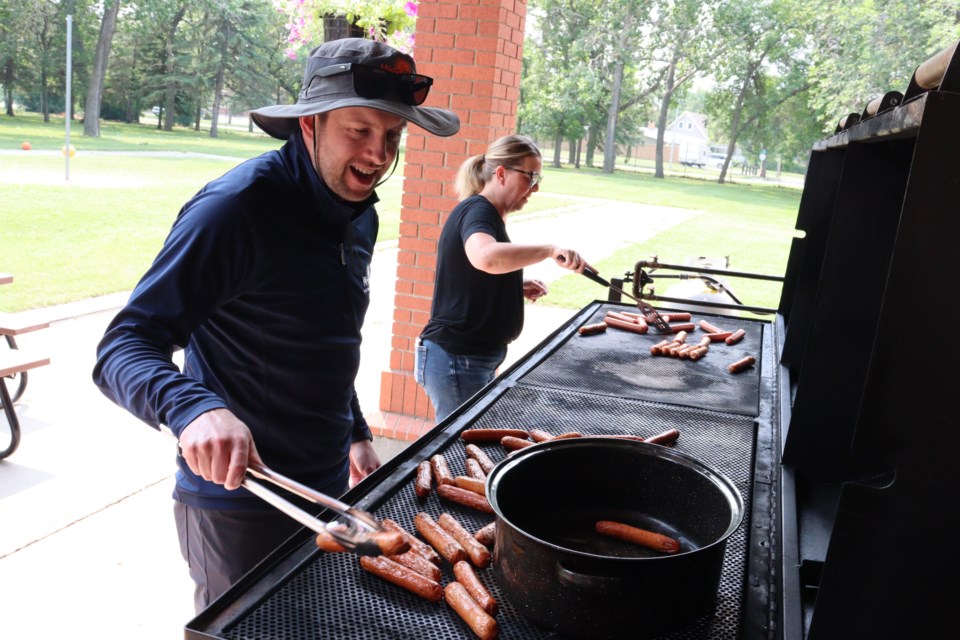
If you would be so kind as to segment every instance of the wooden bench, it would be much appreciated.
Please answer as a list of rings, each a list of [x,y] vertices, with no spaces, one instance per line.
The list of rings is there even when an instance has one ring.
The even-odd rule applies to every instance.
[[[5,450],[0,451],[0,459],[7,457],[15,451],[19,444],[20,438],[20,427],[13,401],[7,387],[6,377],[18,374],[50,364],[50,357],[27,350],[13,349],[0,349],[0,398],[10,431],[10,442]]]
[[[0,312],[0,335],[11,336],[15,336],[49,327],[49,321],[42,318],[32,311],[21,311],[23,312],[13,313]]]

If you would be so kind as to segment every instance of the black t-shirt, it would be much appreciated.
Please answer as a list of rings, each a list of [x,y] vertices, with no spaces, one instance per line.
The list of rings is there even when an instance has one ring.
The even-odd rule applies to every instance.
[[[463,355],[485,353],[503,348],[518,337],[523,326],[523,269],[505,274],[493,275],[474,268],[470,263],[465,250],[465,243],[473,233],[482,232],[494,237],[498,242],[510,242],[505,224],[495,207],[484,196],[474,195],[460,202],[454,209],[445,223],[439,239],[434,294],[430,319],[420,336],[435,342],[451,353]]]

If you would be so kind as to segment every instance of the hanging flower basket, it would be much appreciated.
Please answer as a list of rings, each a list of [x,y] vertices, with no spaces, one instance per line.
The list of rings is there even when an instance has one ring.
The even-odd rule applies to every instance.
[[[355,24],[351,23],[345,15],[336,15],[328,14],[323,17],[323,23],[324,41],[338,40],[344,38],[363,38],[365,34],[363,29]]]

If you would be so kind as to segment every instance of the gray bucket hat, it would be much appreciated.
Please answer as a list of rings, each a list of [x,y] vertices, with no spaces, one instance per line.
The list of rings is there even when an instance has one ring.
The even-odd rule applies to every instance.
[[[433,80],[425,76],[417,76],[413,58],[381,42],[360,38],[345,38],[324,43],[313,49],[306,63],[302,88],[295,104],[269,106],[251,111],[251,118],[263,131],[276,138],[285,140],[299,128],[299,118],[347,107],[366,107],[385,111],[403,118],[438,136],[452,136],[460,130],[460,120],[454,112],[444,109],[418,106],[416,101],[424,98]],[[354,72],[353,65],[362,65],[362,71]],[[357,92],[358,85],[363,93],[374,97],[364,97]]]

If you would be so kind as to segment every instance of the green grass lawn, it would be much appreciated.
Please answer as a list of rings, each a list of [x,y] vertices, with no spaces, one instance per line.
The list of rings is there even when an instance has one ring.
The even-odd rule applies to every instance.
[[[41,307],[130,289],[153,259],[182,204],[207,182],[244,160],[279,146],[280,142],[263,135],[231,130],[216,139],[186,128],[164,133],[152,125],[101,124],[100,139],[83,138],[79,122],[70,136],[77,153],[69,162],[70,181],[65,180],[66,160],[58,151],[63,145],[64,120],[43,123],[38,115],[0,116],[0,224],[2,229],[0,271],[14,274],[15,282],[0,289],[0,310],[13,311]],[[671,177],[659,180],[648,174],[620,171],[608,176],[596,169],[546,168],[542,191],[555,197],[533,197],[522,212],[527,214],[571,204],[582,196],[702,210],[706,213],[597,263],[603,274],[614,274],[655,253],[665,262],[682,262],[687,255],[730,256],[732,270],[783,274],[801,193],[797,189],[727,184]],[[398,238],[403,158],[395,176],[380,187],[381,242]],[[597,295],[597,286],[584,278],[568,276],[552,283],[549,304],[577,308]],[[730,283],[737,295],[751,305],[776,306],[780,285]],[[88,151],[175,151],[216,156],[164,155],[106,155]],[[599,225],[584,233],[616,233]],[[32,151],[19,150],[24,140],[31,141]]]

